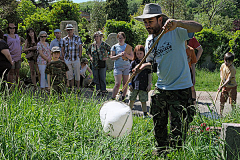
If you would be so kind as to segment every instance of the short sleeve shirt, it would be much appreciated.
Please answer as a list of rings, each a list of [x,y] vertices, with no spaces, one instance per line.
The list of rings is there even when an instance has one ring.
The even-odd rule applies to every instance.
[[[15,38],[10,37],[9,35],[5,34],[4,36],[8,37],[7,38],[7,43],[9,47],[9,51],[11,55],[13,61],[17,62],[17,61],[21,60],[21,52],[20,37],[16,34],[15,33]]]
[[[125,42],[125,44],[121,46],[121,44],[120,46],[118,42],[117,44],[113,45],[111,49],[111,51],[115,51],[116,55],[120,54],[125,51],[127,45]],[[130,66],[130,62],[129,61],[125,61],[121,58],[120,58],[114,61],[114,68],[116,68],[124,66]]]
[[[236,72],[236,70],[233,64],[230,66],[228,67],[224,64],[226,63],[223,63],[220,68],[220,72],[221,78],[223,81],[224,84],[225,82],[228,78],[228,76],[230,76],[230,80],[226,86],[227,87],[233,87],[237,86],[236,77],[235,78]]]
[[[195,49],[201,46],[200,44],[194,36],[193,38],[189,40],[189,44],[188,45]]]
[[[45,73],[50,75],[51,83],[53,82],[53,85],[57,85],[61,83],[65,83],[66,81],[66,72],[69,70],[68,67],[65,62],[59,60],[57,61],[52,61],[46,66]]]
[[[188,33],[186,29],[178,27],[175,30],[165,33],[159,41],[156,46],[147,58],[147,62],[153,61],[154,56],[155,54],[155,58],[157,65],[157,71],[158,79],[156,85],[159,89],[168,90],[175,90],[184,89],[188,88],[192,86],[191,77],[189,67],[187,61],[187,57],[185,45],[185,40],[189,40],[188,39],[193,37],[194,33]],[[145,46],[145,53],[147,53],[150,48],[155,41],[156,41],[157,37],[153,38],[153,36],[151,36],[147,38]]]
[[[80,58],[79,59],[80,50],[79,45],[83,44],[82,43],[81,38],[79,36],[75,35],[74,34],[71,40],[69,36],[64,37],[63,39],[63,43],[62,47],[64,47],[64,53],[65,51],[64,58],[65,60],[72,61],[79,60]]]
[[[96,42],[93,42],[89,48],[87,52],[89,56],[90,54],[93,58],[93,65],[96,69],[98,65],[98,60],[103,60],[103,58],[105,58],[109,57],[110,51],[111,48],[109,44],[105,42],[102,42],[100,46],[98,47],[96,47]]]
[[[45,41],[46,45],[45,47],[41,42],[38,42],[37,46],[37,50],[39,51],[43,51],[42,52],[50,61],[51,59],[51,54],[49,44],[46,42]],[[44,60],[40,54],[39,55],[37,59],[37,64],[42,65],[46,65],[47,63],[47,61],[45,59]]]
[[[61,50],[62,44],[63,42],[62,37],[59,42],[55,37],[55,39],[51,41],[50,46],[50,50],[55,46],[61,47],[60,48],[60,55],[62,55]]]

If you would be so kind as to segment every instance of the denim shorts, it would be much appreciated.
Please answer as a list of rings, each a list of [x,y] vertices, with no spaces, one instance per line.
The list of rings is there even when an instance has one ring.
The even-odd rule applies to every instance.
[[[127,65],[124,65],[126,66],[122,66],[114,68],[114,76],[122,74],[120,75],[129,75],[129,67],[131,66]]]

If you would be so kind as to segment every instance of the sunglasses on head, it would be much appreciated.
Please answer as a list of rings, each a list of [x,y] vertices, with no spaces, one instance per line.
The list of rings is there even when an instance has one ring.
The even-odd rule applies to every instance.
[[[48,36],[39,36],[42,38],[46,38]]]

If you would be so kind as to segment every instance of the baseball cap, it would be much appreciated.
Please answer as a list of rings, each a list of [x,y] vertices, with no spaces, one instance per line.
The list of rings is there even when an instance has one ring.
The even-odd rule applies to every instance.
[[[57,32],[61,32],[61,30],[60,29],[56,29],[55,28],[54,33]]]
[[[53,48],[52,46],[51,52],[60,52],[60,48],[58,46],[54,46]]]

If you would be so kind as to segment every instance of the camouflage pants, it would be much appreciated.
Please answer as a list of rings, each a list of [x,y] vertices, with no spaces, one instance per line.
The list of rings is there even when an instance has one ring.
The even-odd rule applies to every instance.
[[[192,122],[194,114],[195,114],[195,108],[192,104],[191,88],[184,89],[180,90],[163,90],[156,88],[151,98],[151,108],[150,112],[153,117],[154,126],[155,138],[157,142],[157,147],[162,147],[169,146],[169,142],[172,147],[175,147],[176,145],[181,146],[182,142],[185,138],[186,132],[188,128],[190,122]],[[167,127],[168,121],[168,116],[170,113],[170,137],[168,137],[168,131]]]

